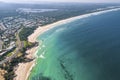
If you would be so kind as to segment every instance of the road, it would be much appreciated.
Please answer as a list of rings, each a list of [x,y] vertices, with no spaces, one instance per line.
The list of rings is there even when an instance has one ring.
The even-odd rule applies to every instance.
[[[15,54],[14,52],[13,55],[9,57],[8,57],[0,62],[0,66],[1,65],[11,60],[17,56],[17,53],[19,53],[19,48],[16,48]]]
[[[24,46],[24,44],[21,40],[20,42],[19,33],[21,30],[22,29],[18,30],[18,32],[16,34],[16,39],[17,39],[16,43],[17,47],[15,51],[12,53],[14,54],[9,57],[5,57],[7,58],[3,60],[0,62],[0,66],[1,65],[8,62],[9,61],[16,57],[20,51],[20,48],[21,50]]]

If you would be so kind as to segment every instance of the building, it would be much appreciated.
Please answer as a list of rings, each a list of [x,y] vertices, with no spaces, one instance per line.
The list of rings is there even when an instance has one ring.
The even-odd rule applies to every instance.
[[[2,51],[3,42],[0,40],[0,51]]]
[[[7,28],[2,24],[4,23],[0,23],[0,30],[5,30]]]

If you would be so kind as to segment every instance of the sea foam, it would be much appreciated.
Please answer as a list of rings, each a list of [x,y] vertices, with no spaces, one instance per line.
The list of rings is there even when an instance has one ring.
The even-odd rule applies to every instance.
[[[110,12],[115,11],[116,11],[120,10],[120,8],[114,8],[116,9],[112,9],[101,11],[91,13],[85,14],[71,18],[72,20],[70,22],[75,20],[80,19],[86,18],[92,16],[98,15]],[[69,19],[68,18],[68,20],[69,20]]]

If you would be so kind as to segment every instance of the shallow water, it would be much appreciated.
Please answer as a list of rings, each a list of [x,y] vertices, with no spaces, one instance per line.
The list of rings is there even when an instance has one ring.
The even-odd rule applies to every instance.
[[[36,66],[34,67],[31,74],[29,78],[29,80],[45,80],[43,79],[52,80],[120,80],[120,31],[120,11],[113,11],[115,12],[110,12],[102,14],[87,17],[82,19],[76,20],[70,23],[65,24],[50,30],[45,33],[38,38],[39,41],[42,40],[41,50],[40,47],[37,54],[39,56]],[[43,58],[40,57],[41,54],[43,54]]]

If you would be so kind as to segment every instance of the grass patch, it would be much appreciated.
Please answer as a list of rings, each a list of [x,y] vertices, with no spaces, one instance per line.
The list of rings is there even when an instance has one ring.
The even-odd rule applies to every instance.
[[[33,44],[27,41],[23,41],[24,45],[24,48],[28,48],[27,47],[32,45]]]
[[[8,57],[12,56],[13,52],[11,52],[7,54],[7,58]]]

